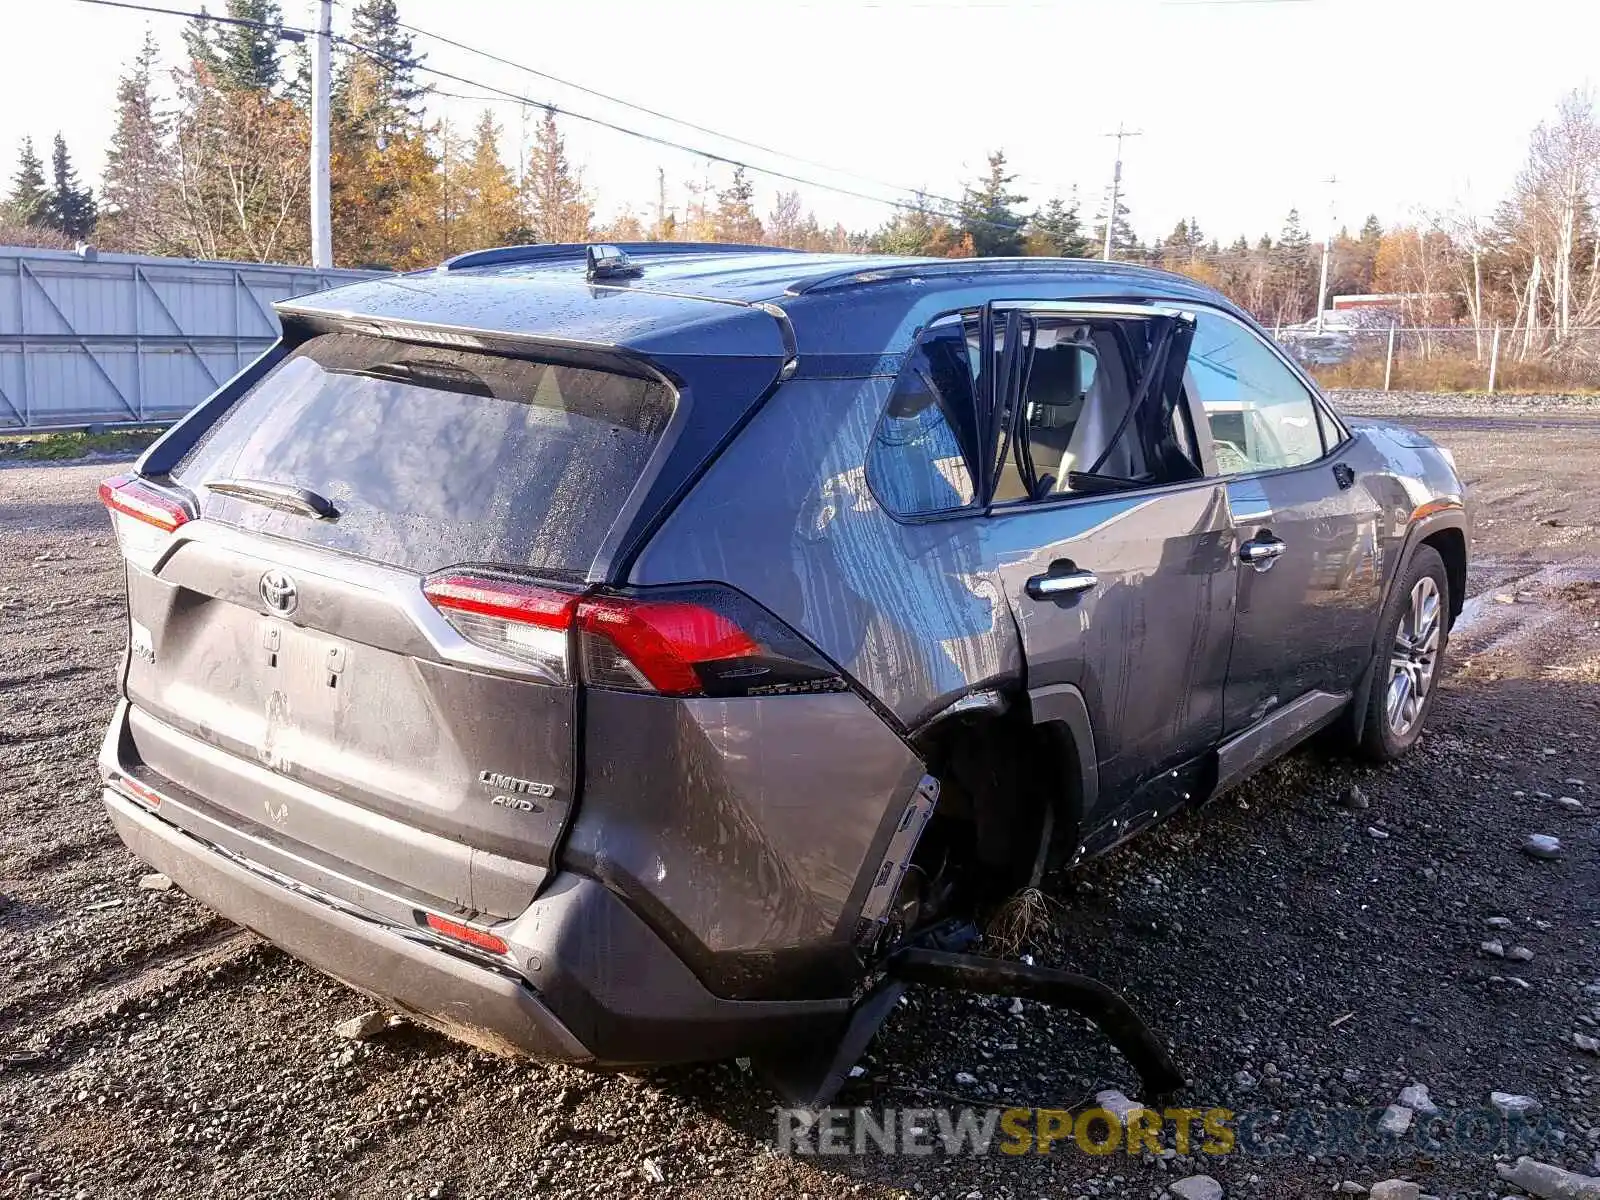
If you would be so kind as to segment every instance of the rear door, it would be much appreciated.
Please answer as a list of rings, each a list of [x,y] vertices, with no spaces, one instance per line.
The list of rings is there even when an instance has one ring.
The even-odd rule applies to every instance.
[[[327,334],[307,340],[228,410],[174,469],[168,482],[189,495],[197,516],[149,569],[130,561],[129,593],[134,645],[126,686],[133,737],[142,760],[240,827],[409,890],[493,915],[512,915],[532,898],[570,811],[575,783],[575,701],[563,604],[583,587],[597,552],[645,471],[673,409],[673,392],[661,382],[636,375],[365,336]]]
[[[1292,701],[1317,691],[1334,697],[1351,690],[1369,658],[1381,589],[1377,554],[1379,506],[1345,452],[1353,448],[1309,388],[1272,346],[1242,323],[1222,313],[1202,309],[1198,316],[1184,384],[1202,409],[1219,474],[1226,480],[1230,515],[1237,546],[1237,613],[1225,705],[1225,733],[1235,734]]]
[[[1018,349],[998,371],[1016,397],[1010,449],[1000,464],[990,522],[1003,583],[1021,632],[1030,693],[1038,704],[1063,684],[1080,691],[1090,714],[1099,778],[1098,805],[1084,817],[1084,836],[1121,837],[1132,809],[1155,811],[1181,799],[1188,780],[1175,781],[1173,797],[1156,797],[1150,789],[1177,765],[1198,757],[1218,739],[1230,633],[1233,574],[1223,485],[1207,476],[1189,417],[1178,403],[1181,368],[1192,325],[1187,315],[1140,306],[1040,304],[1013,310],[1003,337]]]

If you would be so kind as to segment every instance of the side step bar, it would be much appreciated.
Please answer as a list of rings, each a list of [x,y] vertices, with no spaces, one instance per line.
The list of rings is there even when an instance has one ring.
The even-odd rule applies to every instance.
[[[1023,963],[910,945],[893,953],[884,964],[884,979],[856,1006],[842,1038],[831,1050],[824,1048],[758,1064],[762,1077],[790,1106],[816,1108],[827,1105],[839,1091],[853,1066],[908,986],[916,984],[967,992],[1019,997],[1078,1013],[1093,1022],[1139,1073],[1144,1098],[1151,1102],[1181,1090],[1187,1083],[1171,1053],[1127,1000],[1112,988],[1089,976]]]

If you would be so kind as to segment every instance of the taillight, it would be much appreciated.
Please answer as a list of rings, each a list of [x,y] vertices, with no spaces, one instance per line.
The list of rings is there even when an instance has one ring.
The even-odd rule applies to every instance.
[[[423,591],[455,629],[471,642],[537,666],[554,682],[570,681],[576,673],[569,662],[568,647],[575,643],[583,681],[590,686],[677,696],[741,696],[844,690],[847,684],[832,666],[777,618],[738,592],[715,585],[655,589],[639,593],[578,595],[550,587],[470,572],[451,572],[426,580]]]
[[[701,669],[730,661],[752,661],[761,655],[761,646],[742,628],[726,616],[703,605],[674,600],[636,600],[594,596],[578,605],[578,624],[582,634],[585,681],[601,686],[684,695],[699,694],[706,691]]]
[[[190,511],[180,499],[136,476],[124,475],[104,480],[99,487],[99,497],[110,513],[119,544],[125,557],[139,566],[150,568],[168,543],[171,533],[191,519]]]
[[[568,648],[578,596],[552,588],[466,572],[454,572],[429,578],[424,585],[424,594],[446,619],[468,641],[531,665],[553,682],[569,682]]]
[[[506,942],[498,936],[485,930],[432,913],[423,913],[424,922],[428,928],[445,937],[487,952],[498,954],[507,954],[509,948]]]

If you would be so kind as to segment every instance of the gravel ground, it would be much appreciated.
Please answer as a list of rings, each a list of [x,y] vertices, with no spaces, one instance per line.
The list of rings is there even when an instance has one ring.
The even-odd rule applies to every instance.
[[[1402,415],[1452,446],[1472,487],[1479,522],[1469,603],[1429,734],[1404,764],[1375,770],[1313,746],[1206,810],[1184,815],[1054,886],[1059,921],[1035,949],[1045,959],[1096,973],[1128,994],[1175,1047],[1192,1081],[1186,1104],[1255,1114],[1257,1153],[1088,1156],[1062,1141],[1051,1155],[795,1156],[777,1153],[773,1098],[736,1063],[672,1070],[643,1081],[493,1059],[403,1024],[356,1044],[332,1029],[369,1005],[174,892],[149,892],[100,811],[93,763],[125,634],[116,546],[92,490],[106,464],[0,468],[0,1158],[0,1196],[704,1196],[1158,1197],[1177,1179],[1205,1171],[1236,1197],[1297,1198],[1403,1175],[1436,1196],[1499,1197],[1493,1151],[1451,1144],[1423,1153],[1410,1141],[1357,1155],[1292,1140],[1302,1120],[1322,1129],[1342,1112],[1370,1120],[1414,1082],[1448,1115],[1485,1108],[1491,1091],[1533,1095],[1566,1132],[1537,1156],[1600,1174],[1600,1061],[1572,1039],[1600,1034],[1600,772],[1595,761],[1600,719],[1600,421],[1579,413],[1381,393],[1346,406]],[[953,1105],[1071,1107],[1107,1086],[1138,1094],[1129,1068],[1081,1019],[1003,1001],[921,992],[904,1001],[838,1103],[880,1109]],[[1563,857],[1539,862],[1518,850],[1528,833],[1558,834]]]

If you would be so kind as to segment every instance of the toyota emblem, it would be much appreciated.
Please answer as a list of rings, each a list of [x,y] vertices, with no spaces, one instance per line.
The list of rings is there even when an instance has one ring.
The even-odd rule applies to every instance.
[[[262,575],[259,585],[259,593],[269,609],[280,615],[289,615],[297,608],[298,594],[294,581],[286,572],[273,568]]]

